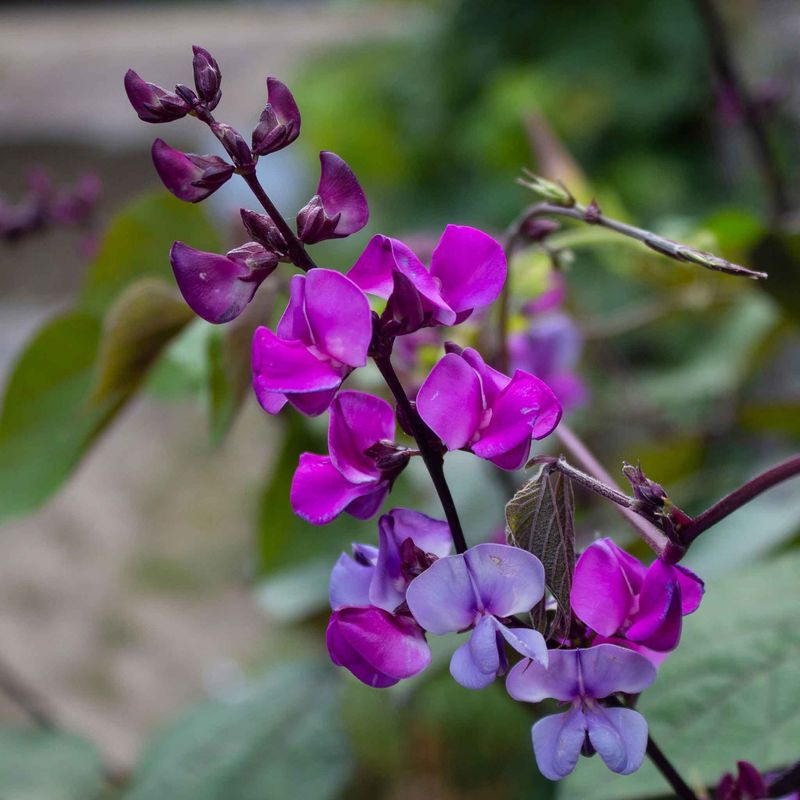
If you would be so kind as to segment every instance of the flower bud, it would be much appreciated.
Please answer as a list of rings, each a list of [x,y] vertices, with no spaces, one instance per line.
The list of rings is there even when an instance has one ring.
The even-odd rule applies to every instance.
[[[275,78],[269,76],[267,80],[268,102],[252,135],[252,142],[253,152],[259,155],[266,155],[277,151],[289,145],[299,136],[301,123],[300,113],[292,94],[284,84]]]
[[[761,773],[750,763],[745,761],[737,761],[737,781],[744,798],[748,800],[760,800],[768,797],[767,789]]]
[[[232,127],[226,124],[220,123],[215,123],[210,126],[212,131],[222,144],[227,152],[233,160],[237,167],[242,166],[248,166],[253,164],[253,156],[249,147],[241,135]]]
[[[664,507],[668,500],[667,494],[661,485],[647,478],[640,465],[634,466],[626,462],[623,466],[623,473],[630,483],[636,500],[649,511],[653,512]]]
[[[156,139],[152,148],[152,157],[157,171],[166,188],[178,198],[190,202],[198,202],[204,200],[228,180],[233,173],[234,167],[219,157],[212,155],[199,155],[184,153],[169,146],[162,139]]]
[[[170,252],[170,260],[177,283],[183,297],[194,312],[204,319],[215,324],[225,323],[237,317],[252,299],[258,287],[278,265],[277,257],[255,242],[248,243],[223,255],[196,250],[180,242],[175,242]]]
[[[221,74],[218,63],[207,50],[198,46],[193,46],[193,69],[195,86],[200,97],[205,103],[208,110],[213,110],[217,105],[221,97],[220,87],[221,83]]]
[[[280,260],[288,259],[286,242],[272,219],[267,215],[242,208],[240,212],[243,224],[248,233],[252,238],[277,254]]]
[[[553,220],[538,218],[534,217],[525,221],[522,227],[522,233],[529,241],[536,242],[540,242],[545,240],[549,236],[560,228],[560,224]]]
[[[560,206],[571,207],[575,205],[575,199],[563,184],[547,180],[524,169],[525,174],[525,178],[519,179],[519,183],[530,190],[543,201],[550,202]]]
[[[297,215],[297,224],[298,236],[304,243],[312,244],[327,239],[345,237],[356,232],[365,226],[369,217],[368,205],[364,193],[353,172],[343,159],[331,152],[324,151],[320,153],[321,175],[316,194]]]
[[[154,123],[170,122],[184,117],[190,111],[190,105],[183,99],[176,94],[171,93],[156,85],[145,81],[133,70],[129,69],[126,74],[124,80],[125,89],[130,102],[140,119],[145,122]]]

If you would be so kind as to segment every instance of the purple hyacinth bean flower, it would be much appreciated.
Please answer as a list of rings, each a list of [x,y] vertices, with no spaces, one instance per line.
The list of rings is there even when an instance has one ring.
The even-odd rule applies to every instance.
[[[396,612],[405,602],[408,585],[414,577],[436,559],[446,557],[450,552],[453,544],[448,524],[411,509],[395,508],[379,519],[379,548],[361,544],[353,544],[353,556],[342,554],[331,572],[330,585],[330,600],[332,608],[373,605],[389,612]]]
[[[471,548],[464,553],[439,559],[412,581],[407,590],[406,599],[409,609],[419,625],[427,631],[437,635],[473,629],[469,639],[456,650],[451,660],[450,671],[456,681],[467,688],[478,689],[486,687],[507,670],[507,663],[503,639],[524,656],[546,664],[548,655],[544,638],[537,632],[529,629],[508,627],[504,620],[514,614],[528,612],[544,595],[544,570],[540,561],[529,552],[506,545],[484,543]]]
[[[388,300],[385,316],[392,318],[397,335],[411,333],[420,328],[441,325],[448,326],[463,322],[475,309],[490,305],[500,293],[506,277],[507,265],[502,245],[478,229],[448,224],[433,252],[429,271],[411,249],[398,240],[380,235],[373,237],[348,275],[366,292]]]
[[[379,468],[374,457],[367,454],[368,450],[383,441],[393,441],[395,434],[395,420],[393,407],[383,399],[357,391],[341,391],[331,403],[328,437],[329,456],[303,453],[293,479],[290,494],[290,501],[295,514],[313,524],[327,524],[344,510],[359,519],[368,519],[376,513],[387,494],[396,475],[390,474]]]
[[[301,124],[300,112],[291,92],[282,82],[273,77],[267,77],[268,102],[252,135],[252,151],[258,155],[266,155],[277,151],[289,145],[299,136]]]
[[[216,324],[228,322],[238,316],[252,299],[258,287],[277,267],[278,260],[276,255],[255,242],[250,242],[223,255],[197,250],[181,242],[174,242],[170,252],[170,262],[181,294],[194,312],[207,321]]]
[[[150,123],[161,123],[170,122],[186,116],[190,109],[189,104],[176,94],[169,92],[158,86],[143,80],[134,70],[128,69],[124,79],[124,84],[127,96],[132,106],[141,120]]]
[[[609,644],[602,644],[595,647],[571,650],[551,650],[547,665],[527,660],[521,661],[512,668],[506,680],[506,687],[510,695],[517,700],[534,703],[550,698],[572,705],[568,712],[544,717],[532,727],[533,748],[539,769],[549,780],[560,780],[572,772],[587,741],[592,752],[597,751],[609,769],[618,774],[630,774],[639,768],[644,757],[647,741],[647,723],[641,714],[629,708],[605,707],[596,702],[617,692],[639,693],[652,683],[656,675],[656,669],[644,656],[624,648]]]
[[[369,210],[365,195],[356,177],[346,162],[337,155],[331,152],[322,151],[320,155],[321,175],[316,194],[297,215],[297,223],[298,239],[310,245],[326,239],[346,237],[362,229],[369,219]]]
[[[213,110],[218,104],[221,97],[221,73],[218,63],[208,51],[199,46],[193,46],[193,72],[195,85],[198,94],[208,110]]]
[[[520,369],[538,376],[549,385],[565,410],[581,404],[586,398],[586,387],[574,370],[582,347],[581,335],[571,317],[562,313],[552,313],[533,320],[527,330],[509,336],[508,345],[512,369]]]
[[[167,189],[179,199],[194,203],[202,201],[216,191],[230,178],[234,171],[234,166],[214,155],[199,155],[182,152],[171,147],[160,139],[156,139],[151,150],[154,164],[159,176]]]
[[[261,405],[269,413],[276,414],[287,401],[305,415],[316,416],[327,409],[342,382],[353,369],[365,365],[372,336],[371,311],[366,296],[355,284],[342,274],[331,270],[316,268],[303,275],[294,275],[290,285],[290,301],[274,333],[267,327],[257,327],[253,337],[252,360],[254,389]]]
[[[673,650],[679,643],[683,616],[691,613],[697,609],[701,601],[704,589],[703,581],[687,569],[678,565],[670,565],[657,558],[648,568],[609,539],[605,538],[592,543],[581,555],[576,565],[570,599],[573,610],[583,622],[603,637],[623,638],[649,649],[662,653]]]
[[[341,608],[332,612],[326,634],[326,642],[331,659],[336,665],[345,667],[357,678],[367,685],[377,688],[384,688],[417,674],[426,668],[431,660],[431,653],[422,630],[408,616],[394,615],[374,606]]]
[[[449,352],[436,364],[418,392],[416,403],[421,417],[440,438],[449,450],[467,448],[480,457],[489,460],[502,469],[513,470],[520,468],[528,458],[531,440],[544,438],[552,432],[561,418],[561,406],[548,385],[535,376],[518,369],[511,378],[488,366],[475,349],[467,348],[462,353]]]
[[[330,582],[330,600],[333,611],[327,631],[327,645],[333,662],[346,668],[365,684],[384,688],[422,671],[430,662],[430,652],[423,631],[404,607],[406,590],[412,577],[438,557],[446,556],[450,552],[451,536],[446,523],[408,509],[395,509],[382,517],[379,523],[380,548],[353,544],[353,556],[342,554],[332,570]]]

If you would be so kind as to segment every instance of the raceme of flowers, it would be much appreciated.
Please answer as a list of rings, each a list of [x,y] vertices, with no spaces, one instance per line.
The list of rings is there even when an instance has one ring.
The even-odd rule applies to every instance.
[[[562,401],[569,406],[584,396],[581,384],[571,376],[579,343],[573,327],[564,316],[552,317],[544,334],[534,326],[508,343],[514,373],[508,376],[488,363],[477,349],[448,343],[411,403],[390,365],[395,339],[429,328],[454,328],[498,299],[508,271],[503,246],[489,234],[468,226],[447,225],[426,266],[404,242],[382,235],[373,236],[348,273],[316,266],[306,246],[356,233],[369,222],[366,196],[349,166],[337,154],[321,152],[317,191],[297,214],[294,231],[266,197],[256,175],[257,160],[290,145],[300,135],[301,114],[288,87],[271,76],[266,83],[266,104],[249,139],[212,116],[221,99],[221,72],[215,59],[201,47],[194,47],[194,90],[180,83],[170,92],[128,71],[124,88],[141,121],[162,124],[191,115],[210,127],[226,155],[185,154],[158,138],[151,149],[155,167],[168,191],[188,202],[201,202],[238,173],[249,185],[266,212],[241,209],[241,218],[250,240],[224,254],[202,252],[177,241],[169,254],[178,287],[189,306],[209,323],[224,324],[239,316],[282,261],[303,269],[291,278],[287,305],[277,324],[256,327],[251,345],[254,394],[266,412],[277,415],[287,404],[308,417],[329,412],[327,453],[302,453],[292,482],[289,500],[297,516],[321,526],[345,512],[361,520],[377,516],[395,481],[413,456],[441,462],[451,450],[464,450],[504,470],[518,470],[528,461],[532,441],[549,436],[561,421]],[[548,599],[542,562],[527,550],[495,542],[460,547],[451,525],[411,509],[395,508],[377,519],[378,546],[356,544],[335,563],[330,578],[331,613],[325,640],[332,660],[367,685],[383,689],[420,673],[432,662],[427,635],[454,637],[449,671],[460,685],[477,691],[504,677],[511,698],[533,704],[551,698],[565,705],[565,711],[540,718],[531,729],[535,757],[542,773],[555,781],[572,772],[580,756],[598,753],[610,770],[625,775],[640,767],[647,742],[647,722],[627,702],[654,682],[658,663],[679,644],[683,616],[699,607],[703,583],[689,571],[657,558],[648,568],[606,538],[585,549],[575,568],[571,605],[575,620],[571,632],[549,640],[531,626],[529,611]],[[375,360],[397,403],[341,386],[371,359]],[[397,441],[403,430],[415,433],[411,446]],[[555,393],[538,371],[561,383]]]

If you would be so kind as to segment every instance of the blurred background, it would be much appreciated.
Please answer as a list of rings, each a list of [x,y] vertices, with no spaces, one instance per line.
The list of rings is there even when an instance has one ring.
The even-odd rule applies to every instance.
[[[242,378],[243,341],[276,308],[255,308],[247,327],[223,334],[202,322],[176,324],[174,335],[117,383],[109,404],[88,411],[82,399],[102,365],[116,301],[142,275],[170,278],[167,249],[174,238],[203,249],[222,251],[245,241],[237,221],[239,206],[255,206],[237,181],[228,182],[202,209],[181,205],[160,186],[148,149],[156,136],[193,153],[218,152],[207,130],[192,119],[154,128],[132,113],[121,82],[130,67],[160,86],[191,82],[191,44],[201,44],[217,58],[224,74],[219,118],[248,135],[265,103],[267,74],[285,80],[304,115],[299,142],[258,167],[269,193],[289,218],[315,192],[318,151],[333,149],[350,163],[371,201],[369,228],[342,242],[326,243],[314,252],[325,266],[346,270],[374,232],[418,242],[421,253],[447,222],[472,224],[500,235],[532,198],[515,180],[523,166],[564,182],[583,203],[595,197],[607,213],[771,274],[762,285],[670,261],[590,226],[567,225],[515,258],[514,330],[539,338],[556,312],[570,330],[566,359],[558,368],[581,384],[566,419],[619,479],[622,459],[640,463],[681,507],[694,514],[747,478],[797,449],[800,434],[800,239],[795,214],[800,156],[800,6],[792,0],[722,2],[722,33],[767,139],[766,164],[736,90],[714,64],[719,41],[694,0],[18,4],[0,6],[0,217],[27,221],[38,194],[76,194],[54,221],[25,225],[0,239],[0,796],[10,799],[110,797],[123,790],[138,798],[554,798],[556,789],[536,774],[528,737],[528,711],[510,703],[499,689],[469,694],[448,677],[446,643],[435,670],[384,695],[327,668],[323,648],[327,572],[339,550],[352,540],[373,541],[375,524],[341,519],[329,528],[310,528],[290,516],[288,488],[298,452],[324,448],[324,423],[269,417],[257,408]],[[754,587],[742,610],[780,637],[777,611],[770,618],[755,578],[748,585],[741,571],[791,557],[800,533],[800,491],[777,488],[701,539],[688,563],[705,578]],[[472,542],[493,536],[513,486],[492,483],[481,466],[457,453],[447,465]],[[596,532],[630,542],[624,522],[590,497],[578,496],[578,535],[587,542]],[[741,756],[754,731],[731,724],[738,733],[705,753],[694,779],[709,782]],[[438,513],[423,477],[411,470],[391,501]],[[622,797],[618,784],[565,783],[559,797]],[[523,313],[525,303],[562,281],[566,299],[557,311]],[[767,736],[752,760],[772,769],[792,759]],[[656,773],[626,786],[627,798],[665,794]],[[697,741],[689,736],[678,748],[696,757]],[[781,676],[800,695],[796,668]]]

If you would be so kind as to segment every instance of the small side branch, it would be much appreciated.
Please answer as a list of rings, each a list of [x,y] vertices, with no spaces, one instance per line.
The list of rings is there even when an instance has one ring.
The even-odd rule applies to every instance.
[[[796,455],[755,477],[720,500],[705,511],[693,518],[691,522],[680,531],[680,537],[683,544],[688,547],[698,536],[740,508],[765,491],[790,478],[800,475],[800,455]]]

